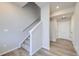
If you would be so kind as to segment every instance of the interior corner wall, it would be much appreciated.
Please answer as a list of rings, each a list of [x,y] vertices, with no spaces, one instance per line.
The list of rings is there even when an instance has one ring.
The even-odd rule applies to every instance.
[[[75,7],[74,13],[72,19],[72,28],[71,26],[72,32],[73,44],[76,50],[76,51],[78,54],[79,56],[79,3],[77,3]]]
[[[50,22],[50,41],[56,41],[56,37],[57,33],[56,30],[57,32],[57,23],[56,19],[51,19]]]
[[[41,18],[43,31],[42,32],[43,36],[42,34],[43,37],[42,42],[43,40],[42,45],[42,47],[49,50],[50,48],[50,40],[49,35],[50,37],[49,30],[49,23],[50,25],[49,14],[50,10],[49,9],[49,5],[50,4],[46,3],[41,7]]]

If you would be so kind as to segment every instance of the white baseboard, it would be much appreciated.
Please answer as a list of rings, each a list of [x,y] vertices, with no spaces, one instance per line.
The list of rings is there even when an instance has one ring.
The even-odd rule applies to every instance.
[[[54,42],[56,42],[56,39],[53,39],[55,40],[51,40]]]
[[[56,38],[50,38],[51,40],[50,41],[56,42]]]
[[[32,53],[30,51],[29,55],[31,56],[36,53],[36,52],[42,48],[41,46],[40,48],[39,48],[35,51]]]
[[[2,53],[0,55],[1,56],[8,53],[17,49],[21,47],[19,46],[15,48],[14,48]]]
[[[78,56],[79,56],[79,52],[78,48],[74,42],[75,41],[72,41],[74,48]]]
[[[50,45],[49,47],[43,46],[41,47],[47,50],[50,50]]]

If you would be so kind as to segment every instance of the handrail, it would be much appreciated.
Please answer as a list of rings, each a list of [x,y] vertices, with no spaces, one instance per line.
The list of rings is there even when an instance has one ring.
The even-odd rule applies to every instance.
[[[29,31],[30,33],[34,31],[40,24],[42,24],[41,20],[40,22],[39,20],[38,24],[37,24]]]
[[[25,31],[35,23],[39,22],[40,20],[40,18],[39,18],[36,20],[31,24],[22,31],[24,32]]]
[[[29,33],[20,43],[20,46],[30,35]]]

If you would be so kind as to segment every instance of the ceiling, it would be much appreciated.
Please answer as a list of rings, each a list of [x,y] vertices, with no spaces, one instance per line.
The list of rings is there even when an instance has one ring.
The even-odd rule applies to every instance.
[[[50,4],[50,15],[51,15],[57,11],[59,11],[69,8],[75,7],[76,2],[49,2]],[[26,2],[15,2],[12,4],[18,5],[16,6],[22,7],[28,3]],[[60,16],[59,14],[59,18],[62,18],[62,16],[66,16],[67,14],[66,15],[62,15]],[[40,4],[41,5],[47,4],[42,2]],[[60,8],[55,8],[58,6]],[[38,4],[39,5],[39,3],[35,3]],[[69,14],[68,13],[68,15],[69,15]],[[70,13],[70,15],[71,15],[71,14]],[[58,17],[58,16],[57,15],[57,17]],[[68,17],[68,16],[67,15],[67,17]]]
[[[68,8],[73,7],[75,6],[75,2],[50,2],[50,10],[53,12],[61,10]],[[26,2],[11,2],[14,4],[18,6],[22,7],[26,4],[28,3]],[[42,5],[46,3],[41,2],[41,6]],[[59,6],[59,9],[56,9],[56,6]],[[38,2],[37,4],[39,4]]]
[[[19,7],[23,7],[29,2],[12,2],[10,3],[14,4]]]
[[[50,2],[50,10],[51,12],[55,12],[61,10],[69,8],[74,7],[76,3],[74,2]],[[59,6],[59,8],[58,9],[55,7]]]
[[[64,12],[67,12],[66,9],[73,8],[74,8],[76,3],[74,2],[50,2],[50,15],[53,16],[51,15],[57,12],[63,13],[62,12],[61,10],[64,10]],[[67,19],[68,18],[72,16],[72,13],[66,13],[68,14],[63,14],[53,17],[54,18],[61,19],[64,15]],[[58,9],[57,7],[58,5]]]

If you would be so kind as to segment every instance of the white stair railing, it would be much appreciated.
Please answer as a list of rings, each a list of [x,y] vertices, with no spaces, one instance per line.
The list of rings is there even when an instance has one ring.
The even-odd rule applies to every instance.
[[[42,25],[41,21],[29,31],[30,35],[30,49],[29,54],[32,55],[38,51],[38,50],[42,48]]]
[[[36,22],[36,25],[30,30],[29,30],[28,34],[25,39],[21,42],[21,47],[28,51],[30,56],[31,55],[32,55],[39,50],[42,46],[42,32],[41,34],[42,30],[42,24],[40,20],[37,24]]]

